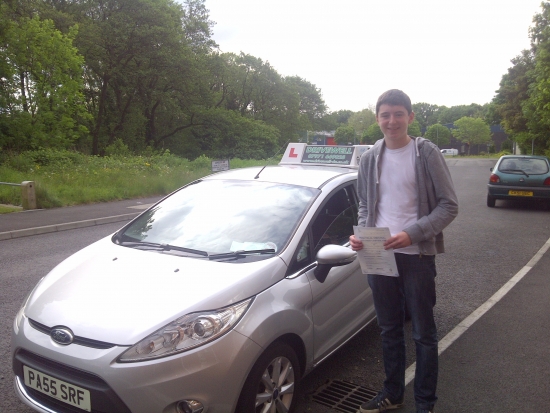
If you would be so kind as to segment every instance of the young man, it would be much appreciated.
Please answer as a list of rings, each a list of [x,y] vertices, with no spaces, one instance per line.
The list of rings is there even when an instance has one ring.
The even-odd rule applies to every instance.
[[[408,126],[414,119],[410,98],[402,91],[393,89],[381,94],[376,106],[376,119],[385,136],[360,158],[358,185],[360,202],[359,213],[359,225],[369,227],[388,227],[391,235],[384,243],[384,249],[394,249],[399,276],[395,277],[368,273],[368,281],[372,291],[378,323],[382,331],[383,358],[386,377],[383,388],[375,398],[361,406],[358,413],[376,413],[402,407],[404,399],[406,359],[404,332],[405,305],[411,315],[413,336],[416,346],[416,366],[414,390],[417,413],[434,412],[438,370],[438,342],[433,310],[436,301],[435,282],[436,273],[435,254],[444,252],[442,231],[458,214],[458,204],[450,174],[439,148],[428,140],[408,136]],[[363,246],[362,242],[352,234],[349,241],[353,250],[360,250]]]

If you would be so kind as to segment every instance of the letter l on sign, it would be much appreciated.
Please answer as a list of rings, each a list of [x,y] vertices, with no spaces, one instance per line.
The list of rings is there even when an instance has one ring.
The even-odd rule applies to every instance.
[[[290,150],[289,157],[296,158],[294,157],[298,157],[298,153],[297,155],[294,151],[295,148],[293,146]]]

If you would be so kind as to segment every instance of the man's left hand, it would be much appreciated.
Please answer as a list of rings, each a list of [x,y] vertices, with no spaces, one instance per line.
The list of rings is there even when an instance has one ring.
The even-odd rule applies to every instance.
[[[388,249],[394,249],[403,248],[408,246],[412,244],[410,237],[406,232],[403,231],[387,239],[384,244],[384,248],[387,250]]]

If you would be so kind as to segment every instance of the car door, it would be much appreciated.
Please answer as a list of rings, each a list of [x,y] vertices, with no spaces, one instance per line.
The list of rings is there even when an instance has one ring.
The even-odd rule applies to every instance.
[[[357,259],[353,263],[339,267],[332,267],[325,281],[321,283],[314,276],[314,268],[310,268],[306,273],[312,290],[312,305],[311,309],[314,326],[314,339],[313,350],[315,363],[328,355],[337,347],[352,336],[374,316],[374,309],[371,292],[367,280],[367,276],[362,273]],[[330,244],[347,245],[349,241],[349,237],[353,232],[353,225],[357,225],[357,199],[354,186],[350,183],[333,191],[319,209],[310,226],[309,234],[304,239],[296,255],[294,265],[305,266],[324,245]]]

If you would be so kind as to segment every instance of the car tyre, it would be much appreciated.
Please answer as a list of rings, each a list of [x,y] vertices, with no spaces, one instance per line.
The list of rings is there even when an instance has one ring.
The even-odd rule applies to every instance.
[[[493,196],[487,195],[487,206],[493,208],[491,207],[495,207],[496,200]]]
[[[296,403],[301,373],[298,357],[292,347],[282,342],[275,342],[259,357],[249,374],[242,389],[235,412],[244,413],[274,412],[272,413],[292,412]]]

